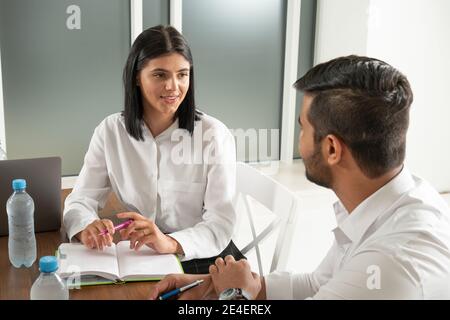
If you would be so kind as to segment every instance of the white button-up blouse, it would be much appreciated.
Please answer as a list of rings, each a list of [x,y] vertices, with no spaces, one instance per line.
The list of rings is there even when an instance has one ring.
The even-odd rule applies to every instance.
[[[192,136],[185,130],[179,128],[177,120],[157,137],[153,137],[147,126],[143,125],[144,141],[138,141],[127,133],[122,115],[118,113],[109,116],[101,122],[95,130],[85,157],[83,166],[72,192],[65,201],[64,224],[70,239],[98,217],[97,211],[104,206],[110,191],[114,191],[120,201],[128,210],[137,212],[154,221],[160,230],[178,241],[184,250],[183,260],[211,257],[219,254],[228,244],[231,239],[236,219],[236,214],[232,205],[232,200],[235,190],[235,142],[231,132],[219,121],[205,114],[195,124],[195,128]]]

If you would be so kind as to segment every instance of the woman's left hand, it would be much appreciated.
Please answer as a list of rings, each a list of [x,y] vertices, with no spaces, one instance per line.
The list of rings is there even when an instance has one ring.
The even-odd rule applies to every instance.
[[[145,244],[159,253],[163,254],[168,253],[175,253],[182,254],[184,253],[180,244],[173,238],[162,233],[153,221],[135,212],[123,212],[116,215],[121,219],[130,219],[134,220],[126,229],[120,230],[122,240],[130,240],[130,248],[137,251]]]

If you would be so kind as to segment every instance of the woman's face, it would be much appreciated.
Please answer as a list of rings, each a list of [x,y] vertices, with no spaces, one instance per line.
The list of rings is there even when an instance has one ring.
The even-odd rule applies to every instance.
[[[137,80],[141,91],[144,108],[144,112],[155,112],[164,115],[173,115],[177,110],[179,106],[185,97],[189,87],[189,81],[190,63],[181,55],[177,53],[173,53],[165,55],[149,60],[142,70],[138,73]]]

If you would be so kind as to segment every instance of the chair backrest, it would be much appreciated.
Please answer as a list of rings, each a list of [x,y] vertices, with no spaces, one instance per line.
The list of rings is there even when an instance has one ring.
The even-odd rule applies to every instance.
[[[240,229],[244,211],[246,212],[250,226],[253,240],[242,246],[238,244],[239,248],[244,255],[255,249],[260,276],[264,275],[261,255],[260,244],[265,240],[278,228],[279,229],[274,251],[270,265],[270,272],[279,269],[285,268],[292,240],[293,231],[297,215],[297,197],[285,187],[270,177],[264,174],[258,170],[242,162],[237,162],[236,192],[234,200],[234,206],[238,216],[238,224],[237,229]],[[254,209],[255,201],[263,206],[273,214],[275,218],[266,226],[260,230],[256,230],[255,224],[258,214]],[[245,204],[238,205],[241,201]]]

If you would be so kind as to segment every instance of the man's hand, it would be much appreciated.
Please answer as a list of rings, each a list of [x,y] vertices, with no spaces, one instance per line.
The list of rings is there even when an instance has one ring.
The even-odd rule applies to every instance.
[[[158,299],[159,296],[169,291],[182,287],[191,283],[197,280],[203,279],[205,281],[199,285],[180,294],[178,297],[179,300],[194,300],[213,299],[217,299],[217,295],[215,293],[214,288],[212,284],[210,275],[202,275],[180,274],[173,274],[166,276],[152,288],[150,292],[149,299],[154,300]]]
[[[124,212],[117,214],[117,217],[123,219],[130,219],[134,220],[126,229],[120,230],[120,233],[122,240],[130,240],[130,248],[132,249],[139,250],[144,245],[146,245],[153,249],[157,252],[163,254],[167,253],[184,254],[184,252],[180,244],[173,238],[164,234],[153,221],[135,212]]]
[[[76,238],[82,242],[86,247],[93,249],[98,249],[103,250],[104,247],[112,245],[113,240],[112,236],[115,232],[113,224],[111,220],[107,219],[103,219],[101,220],[96,220],[90,224],[82,231],[76,235]],[[109,232],[103,235],[98,235],[105,230]]]
[[[259,275],[252,273],[249,263],[244,259],[237,261],[230,254],[224,258],[226,259],[216,258],[215,265],[210,265],[209,270],[215,290],[218,296],[223,290],[230,288],[240,288],[248,292],[254,300],[258,295],[261,289],[261,281]]]

